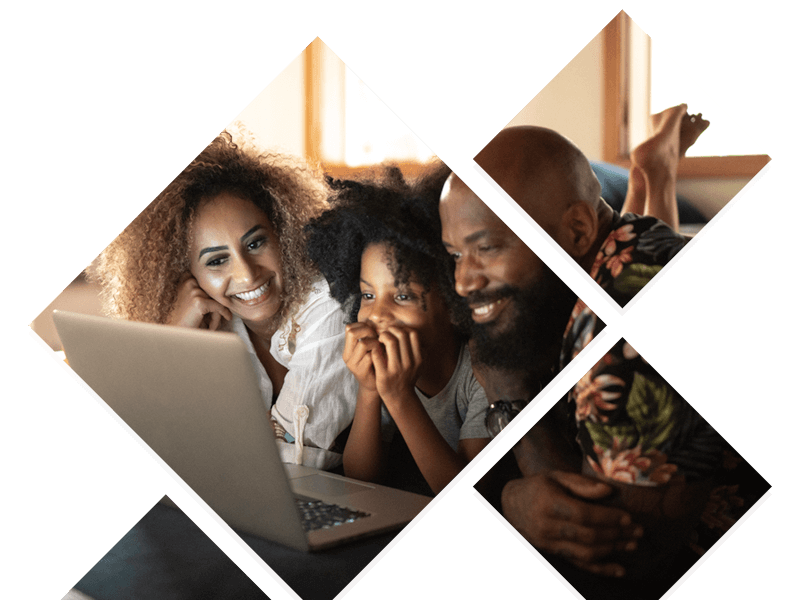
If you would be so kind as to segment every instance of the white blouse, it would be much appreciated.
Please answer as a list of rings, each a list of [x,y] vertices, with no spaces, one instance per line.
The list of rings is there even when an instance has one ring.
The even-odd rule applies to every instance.
[[[330,469],[342,463],[342,454],[330,451],[336,438],[353,421],[358,386],[356,380],[345,364],[342,357],[345,341],[345,317],[340,305],[330,297],[328,283],[323,279],[315,282],[307,299],[271,338],[270,354],[282,365],[288,369],[282,388],[276,401],[272,407],[273,387],[264,367],[258,358],[246,327],[240,317],[234,316],[231,329],[244,341],[260,379],[261,394],[267,407],[271,407],[271,416],[294,438],[299,437],[294,423],[304,410],[297,407],[306,406],[308,411],[302,434],[303,447],[299,450],[295,444],[277,439],[283,461],[294,463],[299,456],[303,464],[317,468]]]

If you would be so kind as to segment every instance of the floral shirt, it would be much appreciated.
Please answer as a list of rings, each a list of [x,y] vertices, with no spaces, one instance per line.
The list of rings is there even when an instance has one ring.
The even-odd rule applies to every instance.
[[[691,481],[709,478],[721,463],[723,452],[723,440],[715,431],[623,338],[574,386],[568,397],[570,420],[576,429],[576,438],[588,463],[597,474],[629,484],[654,485],[665,483],[678,474]]]
[[[594,261],[590,275],[623,308],[687,243],[688,239],[675,232],[663,222],[653,217],[635,215],[630,213],[620,216],[616,214],[613,229],[605,240]]]
[[[572,436],[577,441],[588,464],[598,475],[628,484],[653,486],[665,483],[676,477],[692,482],[712,477],[717,485],[702,517],[702,524],[691,543],[700,552],[723,534],[769,486],[723,439],[679,393],[625,340],[621,339],[574,387],[565,399]],[[619,305],[624,306],[686,243],[686,239],[656,219],[628,214],[617,218],[615,226],[606,239],[594,263],[591,275]],[[561,359],[564,368],[605,326],[583,302],[577,301],[564,337]]]

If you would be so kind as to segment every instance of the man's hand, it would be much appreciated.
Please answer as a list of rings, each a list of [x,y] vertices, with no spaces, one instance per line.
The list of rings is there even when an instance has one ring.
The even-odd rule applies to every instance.
[[[561,471],[545,472],[510,481],[502,491],[502,507],[506,519],[538,550],[565,558],[577,566],[598,575],[621,577],[626,573],[621,564],[600,562],[614,552],[636,550],[638,540],[643,534],[642,527],[632,524],[631,516],[623,510],[604,506],[591,502],[606,498],[614,490],[611,486],[580,474]]]
[[[182,278],[177,289],[177,299],[167,320],[167,324],[195,328],[206,328],[212,330],[217,330],[223,319],[232,320],[232,312],[211,298],[203,291],[194,277],[188,272]]]

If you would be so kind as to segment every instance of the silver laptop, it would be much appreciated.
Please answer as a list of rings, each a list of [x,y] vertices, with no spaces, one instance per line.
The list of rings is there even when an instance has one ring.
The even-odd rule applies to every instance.
[[[232,527],[299,550],[318,550],[365,536],[400,528],[414,518],[427,504],[430,498],[280,461],[268,413],[262,399],[253,365],[242,341],[234,334],[148,324],[56,311],[53,318],[70,366],[198,495]],[[328,509],[308,500],[320,501],[340,508]],[[332,525],[320,523],[332,509]]]

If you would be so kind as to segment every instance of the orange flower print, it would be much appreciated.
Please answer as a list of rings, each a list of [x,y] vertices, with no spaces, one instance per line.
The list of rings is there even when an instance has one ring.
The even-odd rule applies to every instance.
[[[584,301],[580,299],[578,299],[572,311],[567,325],[565,331],[564,338],[568,336],[574,323],[576,319],[587,307]]]
[[[576,405],[576,417],[577,423],[588,419],[593,422],[607,422],[609,418],[598,411],[616,410],[617,406],[609,401],[621,397],[621,392],[608,392],[605,388],[612,386],[625,386],[624,382],[621,378],[607,374],[600,375],[592,380],[590,371],[577,383],[574,389],[574,394]]]
[[[603,244],[601,250],[606,256],[610,256],[614,254],[616,250],[616,242],[625,242],[630,241],[636,237],[636,235],[633,231],[633,224],[627,224],[623,226],[610,232],[610,233]]]
[[[630,246],[621,251],[619,254],[609,257],[606,262],[606,267],[611,273],[613,278],[617,278],[623,270],[625,263],[630,263],[632,260],[632,247]]]
[[[606,257],[600,249],[595,258],[591,269],[590,274],[591,279],[597,280],[597,275],[599,270],[606,260]]]
[[[678,469],[676,465],[667,463],[667,455],[655,449],[642,453],[642,449],[639,445],[631,449],[625,449],[625,443],[614,437],[613,446],[609,449],[594,445],[594,451],[599,460],[598,464],[589,454],[588,461],[595,472],[610,479],[630,484],[643,485],[654,485],[667,483]]]

